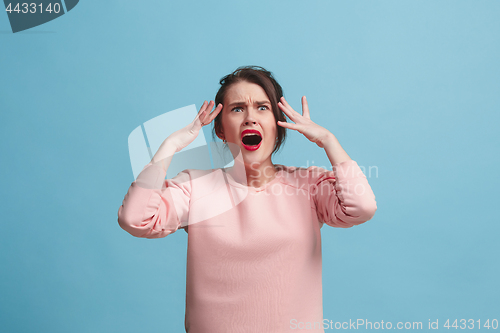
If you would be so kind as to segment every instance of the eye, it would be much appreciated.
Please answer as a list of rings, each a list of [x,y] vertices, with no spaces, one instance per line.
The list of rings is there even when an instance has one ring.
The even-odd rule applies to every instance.
[[[262,107],[263,108],[265,109],[263,110],[268,110],[269,108],[267,106],[263,105],[264,106],[260,106],[259,109],[260,111]]]
[[[231,110],[232,111],[238,112],[239,111],[237,110],[242,111],[242,108],[240,107],[236,107]]]

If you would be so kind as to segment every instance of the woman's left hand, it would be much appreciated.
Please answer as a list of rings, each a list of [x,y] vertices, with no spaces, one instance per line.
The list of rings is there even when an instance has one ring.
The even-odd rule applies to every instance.
[[[279,121],[277,123],[278,125],[286,128],[295,130],[299,132],[312,142],[316,143],[319,147],[324,148],[324,143],[333,137],[333,134],[325,128],[313,122],[310,117],[307,101],[305,96],[302,97],[302,115],[295,111],[287,102],[283,96],[278,103],[279,108],[295,123],[290,123]]]

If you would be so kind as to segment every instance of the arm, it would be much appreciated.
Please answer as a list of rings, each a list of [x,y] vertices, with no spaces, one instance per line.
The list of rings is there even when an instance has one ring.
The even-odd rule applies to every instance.
[[[356,162],[351,159],[344,150],[335,136],[329,132],[321,143],[331,163],[336,180],[333,184],[338,200],[334,200],[331,204],[327,203],[327,207],[333,207],[333,213],[335,217],[326,218],[325,223],[332,226],[345,227],[350,227],[370,220],[374,215],[377,209],[375,197],[366,177],[361,170]],[[318,199],[325,200],[323,197]]]
[[[328,131],[328,135],[321,141],[321,145],[323,146],[332,166],[336,164],[343,163],[341,162],[352,160],[345,151],[342,147],[337,139],[333,134]]]
[[[176,231],[180,226],[180,222],[172,195],[172,188],[164,188],[168,185],[165,180],[166,171],[160,165],[149,163],[143,170],[136,180],[131,185],[118,211],[118,222],[121,228],[128,232],[135,237],[154,238],[164,237]]]
[[[313,198],[318,216],[321,221],[333,227],[348,228],[365,222],[371,219],[375,214],[377,207],[374,194],[365,176],[355,161],[351,160],[347,160],[333,165],[333,171],[324,171],[314,178],[312,190]]]
[[[295,130],[301,133],[308,139],[324,149],[332,165],[333,172],[324,172],[322,176],[310,182],[316,192],[314,198],[319,218],[329,225],[344,228],[362,223],[372,218],[377,208],[374,195],[365,176],[355,161],[351,159],[331,132],[311,120],[306,97],[302,96],[302,115],[292,109],[283,97],[278,104],[283,111],[294,123],[290,123],[278,121],[278,125],[284,127]]]
[[[171,134],[160,146],[150,163],[154,164],[159,163],[165,172],[166,172],[170,164],[172,157],[175,153],[180,151],[196,139],[202,127],[211,123],[222,109],[222,104],[220,104],[212,111],[214,104],[213,100],[208,103],[205,100],[199,112],[193,121],[183,128]]]
[[[173,133],[163,142],[150,162],[143,169],[135,181],[131,185],[118,212],[118,223],[125,230],[136,237],[155,238],[164,237],[176,231],[187,218],[191,188],[190,175],[186,172],[182,172],[172,179],[164,180],[173,155],[191,143],[197,136],[202,126],[209,124],[223,108],[221,104],[210,114],[214,103],[205,101],[195,119],[185,127]]]

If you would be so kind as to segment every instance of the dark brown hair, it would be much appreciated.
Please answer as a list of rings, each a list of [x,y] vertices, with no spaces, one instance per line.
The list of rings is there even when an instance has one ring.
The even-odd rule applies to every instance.
[[[216,106],[220,103],[223,104],[226,92],[230,86],[241,81],[245,81],[256,84],[262,87],[270,100],[274,117],[276,121],[281,121],[286,122],[286,118],[284,113],[278,106],[278,102],[283,95],[283,92],[281,87],[273,76],[271,72],[259,66],[243,66],[238,68],[233,72],[223,77],[220,81],[221,86],[217,93],[214,101]],[[286,129],[276,124],[277,128],[277,139],[272,154],[278,151],[286,139]],[[213,137],[222,132],[222,110],[214,120]]]

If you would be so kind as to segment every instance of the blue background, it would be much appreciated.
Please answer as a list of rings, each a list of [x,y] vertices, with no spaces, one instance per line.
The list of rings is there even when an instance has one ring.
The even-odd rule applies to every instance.
[[[108,1],[86,0],[62,17],[24,32],[12,34],[6,13],[0,14],[1,229],[0,234],[0,321],[3,332],[180,332],[184,331],[186,234],[183,230],[158,240],[134,238],[119,227],[116,213],[133,179],[126,138],[136,126],[162,113],[215,98],[219,78],[243,65],[260,65],[272,71],[283,87],[288,101],[300,113],[302,94],[308,98],[312,119],[334,133],[353,160],[365,167],[379,207],[375,217],[365,224],[349,229],[322,227],[323,259],[324,318],[342,322],[361,318],[375,322],[421,321],[426,329],[429,319],[443,325],[446,319],[500,319],[498,190],[500,82],[500,1],[438,1],[368,0],[360,1],[175,1]],[[283,150],[272,162],[298,166],[329,166],[325,152],[298,133],[291,133]]]

